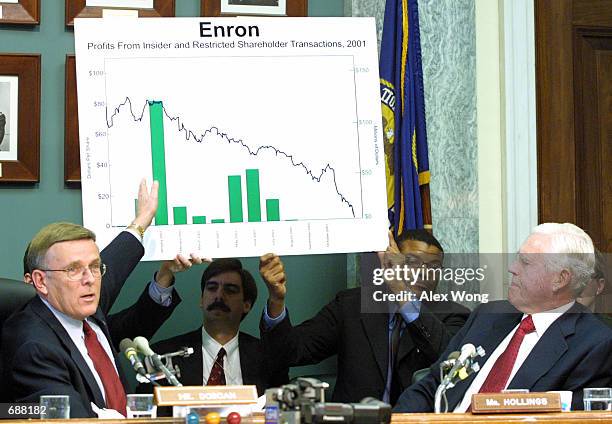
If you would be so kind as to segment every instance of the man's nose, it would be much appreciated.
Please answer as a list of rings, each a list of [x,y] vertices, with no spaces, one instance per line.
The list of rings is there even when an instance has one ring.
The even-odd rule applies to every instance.
[[[220,285],[216,288],[214,295],[216,300],[221,300],[223,296],[224,292],[223,287],[224,286]]]
[[[95,282],[96,278],[93,273],[93,272],[89,267],[85,267],[83,273],[82,278],[83,284],[91,285]]]
[[[518,271],[517,272],[518,262],[517,260],[514,260],[510,265],[508,268],[508,272],[509,272],[514,275],[517,275]]]

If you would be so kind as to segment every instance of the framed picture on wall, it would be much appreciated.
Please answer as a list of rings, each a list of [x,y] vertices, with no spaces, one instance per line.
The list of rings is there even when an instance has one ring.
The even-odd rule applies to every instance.
[[[0,54],[0,183],[9,182],[20,182],[30,183],[39,181],[40,108],[40,88],[41,84],[40,61],[40,55],[7,53],[9,54]]]
[[[78,114],[76,74],[76,63],[74,54],[66,55],[65,68],[65,101],[64,160],[64,179],[66,185],[71,186],[79,187],[81,179],[79,137]]]
[[[131,11],[139,17],[170,17],[175,16],[175,0],[65,0],[65,22],[67,26],[73,26],[75,18],[102,18],[106,12],[119,13],[129,13]]]
[[[19,24],[34,25],[40,23],[40,4],[39,0],[0,0],[0,24]]]
[[[201,0],[201,16],[239,16],[243,15],[262,16],[307,16],[307,0]]]

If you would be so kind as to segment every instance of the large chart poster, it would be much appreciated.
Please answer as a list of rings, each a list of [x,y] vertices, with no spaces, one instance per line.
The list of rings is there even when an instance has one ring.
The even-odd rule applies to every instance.
[[[213,257],[234,256],[257,256],[269,251],[281,254],[307,254],[385,250],[387,221],[383,143],[374,19],[364,18],[171,18],[142,19],[116,18],[75,20],[75,31],[84,225],[96,232],[101,246],[105,245],[134,218],[138,181],[143,178],[160,181],[158,212],[145,238],[146,259],[155,260],[193,252]]]

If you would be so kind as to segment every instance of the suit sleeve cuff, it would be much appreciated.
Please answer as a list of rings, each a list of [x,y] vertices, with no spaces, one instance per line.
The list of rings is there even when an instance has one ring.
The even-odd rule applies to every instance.
[[[409,301],[404,304],[398,311],[402,316],[405,322],[408,324],[414,321],[419,317],[420,313],[421,306],[421,302],[417,300]]]
[[[124,231],[134,236],[138,241],[142,246],[142,240],[140,234],[135,230],[131,228],[125,228]]]
[[[149,295],[154,302],[162,306],[169,307],[172,303],[172,293],[174,289],[174,286],[166,287],[161,287],[153,278],[149,285]]]
[[[286,307],[284,308],[282,312],[279,316],[275,318],[271,318],[268,313],[267,302],[264,307],[263,318],[265,330],[269,330],[273,328],[278,324],[285,319],[286,315]]]

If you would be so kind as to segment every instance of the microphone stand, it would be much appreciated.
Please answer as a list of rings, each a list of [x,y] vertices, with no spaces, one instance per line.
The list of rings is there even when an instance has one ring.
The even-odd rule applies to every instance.
[[[480,365],[473,360],[478,356],[485,357],[485,352],[484,350],[480,345],[473,354],[467,358],[464,363],[458,360],[454,360],[453,366],[449,369],[449,361],[444,361],[440,363],[440,375],[441,383],[436,390],[434,398],[434,413],[444,413],[448,412],[448,403],[446,399],[446,394],[447,390],[453,388],[458,382],[467,378],[480,370]],[[444,409],[442,409],[442,400],[444,400]],[[446,375],[443,374],[447,371]]]
[[[172,360],[173,357],[187,357],[193,354],[194,352],[193,348],[189,347],[183,347],[178,351],[160,355],[156,354],[145,356],[145,363],[151,374],[148,374],[148,379],[155,380],[166,378],[171,385],[178,386],[182,386],[176,376],[180,377],[180,371],[177,365],[173,365]]]
[[[162,361],[159,355],[155,354],[148,357],[150,358],[155,368],[161,371],[165,376],[168,381],[174,386],[182,386],[182,385],[175,376],[166,366]]]

